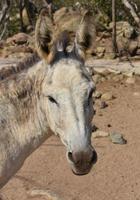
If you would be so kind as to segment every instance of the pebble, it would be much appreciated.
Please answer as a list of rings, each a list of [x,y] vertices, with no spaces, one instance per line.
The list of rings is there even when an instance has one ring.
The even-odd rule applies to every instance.
[[[136,80],[135,81],[135,77],[129,77],[128,79],[127,77],[126,83],[129,84],[135,84]]]
[[[98,130],[94,132],[93,131],[92,136],[93,138],[104,137],[108,137],[109,135],[109,133],[107,132],[102,131]]]
[[[97,99],[98,99],[103,95],[98,91],[97,90],[93,93],[93,97]]]
[[[123,73],[125,76],[129,77],[133,77],[134,73],[134,71],[132,71],[128,70],[127,72]]]
[[[101,82],[105,82],[107,80],[105,79],[107,78],[103,77],[101,78]]]
[[[105,101],[112,100],[114,97],[111,92],[108,92],[104,93],[101,97],[101,99]]]
[[[100,109],[104,109],[104,108],[108,107],[108,105],[105,101],[101,101],[100,108]]]
[[[124,79],[124,75],[122,74],[118,75],[117,75],[112,78],[113,81],[118,82],[122,81]]]
[[[49,190],[39,189],[34,189],[30,191],[28,191],[28,195],[32,198],[36,197],[41,196],[47,197],[47,199],[56,200],[63,200],[59,197],[53,192]]]
[[[115,132],[111,132],[113,133],[109,133],[111,134],[109,135],[112,142],[112,143],[117,144],[126,144],[127,142],[123,137],[123,135],[119,133]]]
[[[110,136],[108,137],[111,139],[112,143],[117,144],[126,144],[127,142],[126,138],[125,140],[122,134],[115,132],[111,132],[111,133],[103,131],[97,130],[96,131],[92,133],[92,138],[106,137]]]

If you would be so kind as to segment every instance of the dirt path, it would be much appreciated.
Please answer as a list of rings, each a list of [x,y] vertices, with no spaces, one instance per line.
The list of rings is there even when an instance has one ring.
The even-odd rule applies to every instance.
[[[116,145],[111,143],[108,138],[101,138],[93,139],[93,142],[98,154],[98,162],[88,175],[79,177],[72,174],[65,157],[65,149],[57,137],[52,137],[48,140],[35,152],[27,159],[23,167],[1,191],[1,193],[5,199],[12,200],[49,200],[46,195],[36,195],[34,192],[40,190],[45,192],[49,190],[55,193],[64,200],[140,200],[140,81],[138,80],[135,85],[126,85],[124,82],[120,83],[115,83],[108,81],[101,83],[97,86],[97,89],[102,92],[111,91],[116,98],[108,102],[109,106],[104,109],[100,109],[96,101],[96,116],[94,119],[96,126],[100,129],[106,131],[116,131],[122,133],[128,142],[126,145]]]

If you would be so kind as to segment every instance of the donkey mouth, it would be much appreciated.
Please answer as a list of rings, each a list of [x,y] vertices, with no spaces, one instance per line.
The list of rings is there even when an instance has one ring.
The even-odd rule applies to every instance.
[[[87,175],[90,171],[90,169],[85,171],[80,171],[74,170],[72,169],[73,174],[79,176]]]
[[[74,165],[73,164],[71,168],[73,173],[74,174],[78,176],[82,176],[88,174],[91,170],[93,166],[93,164],[89,165],[87,167],[85,166],[80,166],[78,167]]]
[[[87,162],[87,157],[82,157],[82,159],[77,162],[73,162],[76,160],[73,160],[72,154],[70,153],[69,152],[67,157],[69,162],[70,163],[72,172],[76,175],[80,176],[85,175],[89,173],[93,166],[97,161],[97,154],[95,150],[94,152],[93,150],[92,155],[90,162],[89,159]]]

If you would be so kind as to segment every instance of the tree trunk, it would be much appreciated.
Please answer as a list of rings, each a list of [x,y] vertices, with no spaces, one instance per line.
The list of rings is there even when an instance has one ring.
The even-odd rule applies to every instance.
[[[29,0],[24,0],[25,6],[27,13],[30,24],[31,25],[33,26],[32,15],[31,17],[31,12],[29,4]]]
[[[112,41],[114,56],[115,59],[117,56],[118,51],[116,39],[116,1],[114,0],[112,0],[112,20],[113,24],[112,33]]]
[[[0,30],[0,41],[2,39],[5,33],[7,28],[7,24],[9,19],[9,12],[11,4],[10,0],[3,0],[2,5],[3,5],[2,10],[0,13],[0,27],[1,25]]]
[[[131,14],[138,26],[140,29],[140,19],[135,11],[133,7],[129,2],[128,0],[122,0],[122,2],[125,6],[126,8],[127,6],[127,10],[128,8]]]
[[[10,7],[10,0],[4,0],[3,4],[3,8],[0,15],[0,24],[2,24],[4,19],[5,19],[7,13]]]
[[[19,9],[20,19],[21,31],[24,32],[26,31],[26,29],[23,22],[23,18],[22,13],[24,6],[23,6],[24,4],[24,0],[19,0]]]

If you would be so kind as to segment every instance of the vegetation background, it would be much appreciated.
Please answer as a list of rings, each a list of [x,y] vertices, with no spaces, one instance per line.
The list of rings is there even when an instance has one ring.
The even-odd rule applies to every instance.
[[[56,10],[62,7],[66,6],[70,6],[75,7],[75,6],[78,1],[81,5],[85,5],[89,8],[95,12],[95,14],[100,13],[102,13],[103,17],[108,19],[108,24],[112,19],[112,0],[79,0],[80,1],[74,0],[44,0],[1,0],[0,3],[0,35],[1,35],[0,39],[7,36],[11,36],[11,35],[20,31],[25,31],[23,26],[24,26],[23,22],[21,22],[21,16],[23,15],[23,11],[26,7],[27,11],[30,23],[32,25],[34,24],[36,19],[36,15],[39,11],[41,7],[45,5],[45,1],[47,5],[48,4],[51,3],[54,10]],[[117,0],[115,1],[116,7],[116,20],[118,21],[122,20],[126,20],[130,23],[135,26],[136,24],[131,14],[128,9],[124,6],[123,1],[124,0]],[[140,1],[138,0],[128,0],[128,1],[131,5],[136,13],[140,18]]]

